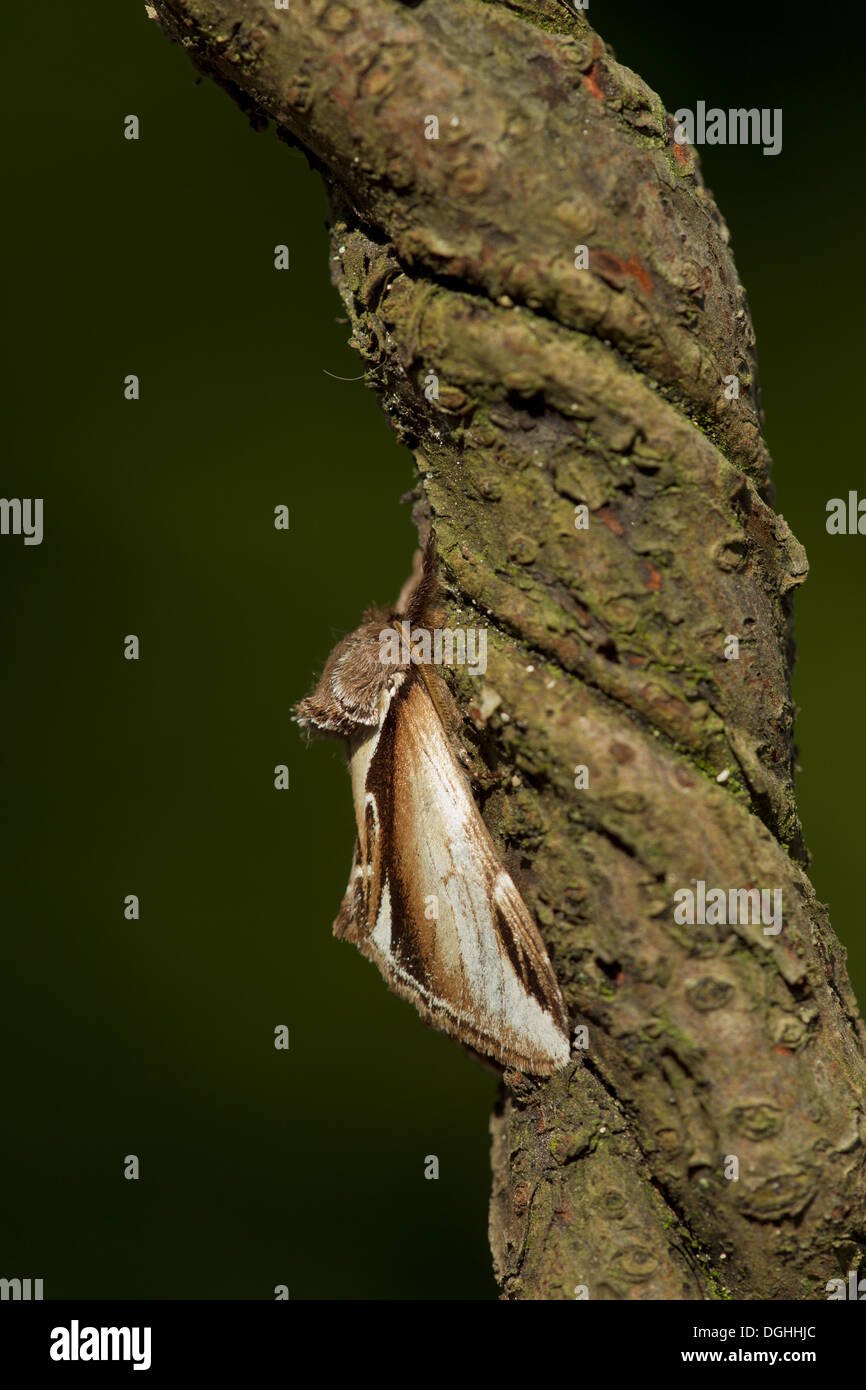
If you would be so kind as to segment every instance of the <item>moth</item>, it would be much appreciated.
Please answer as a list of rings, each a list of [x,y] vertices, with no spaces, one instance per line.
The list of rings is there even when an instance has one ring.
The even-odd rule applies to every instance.
[[[457,717],[452,695],[434,667],[417,657],[415,635],[429,633],[439,619],[435,542],[433,531],[394,609],[369,608],[361,625],[335,647],[313,692],[296,706],[294,717],[308,731],[345,740],[358,834],[349,881],[333,930],[375,963],[393,992],[414,1003],[424,1021],[452,1035],[474,1051],[531,1074],[548,1075],[570,1059],[568,1021],[560,991],[543,942],[517,888],[501,863],[471,791],[455,732]],[[381,639],[398,628],[414,637],[399,653]]]

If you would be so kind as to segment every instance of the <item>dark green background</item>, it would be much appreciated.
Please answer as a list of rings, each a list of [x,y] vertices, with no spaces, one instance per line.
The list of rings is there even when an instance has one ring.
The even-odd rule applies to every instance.
[[[204,82],[136,4],[40,5],[38,27],[20,7],[6,15],[8,351],[4,495],[45,498],[43,546],[0,538],[5,614],[3,961],[4,1077],[0,1277],[43,1277],[47,1296],[268,1297],[284,1282],[294,1298],[494,1298],[487,1245],[488,1118],[497,1082],[384,988],[375,969],[329,934],[348,871],[354,830],[347,777],[337,745],[305,746],[288,716],[332,646],[370,601],[395,597],[415,547],[408,509],[397,504],[413,473],[364,383],[332,380],[360,373],[328,274],[324,194],[301,156],[248,126],[226,95]],[[778,506],[808,550],[813,574],[797,600],[800,797],[817,890],[829,902],[862,999],[866,966],[857,874],[861,851],[864,538],[826,536],[825,502],[866,482],[858,417],[862,397],[860,195],[845,172],[863,145],[857,94],[768,8],[738,7],[739,31],[718,11],[593,2],[589,18],[672,108],[696,103],[784,107],[784,148],[776,159],[753,149],[705,149],[702,165],[729,225],[756,326]],[[273,790],[274,764],[291,766],[291,792]],[[123,377],[141,376],[141,401],[123,401]],[[122,659],[123,636],[140,635],[141,661]],[[291,506],[290,533],[273,530],[273,507]],[[273,270],[273,246],[290,245],[291,271]],[[140,894],[141,921],[124,921],[123,897]],[[141,1181],[123,1180],[125,1154],[140,1155]],[[290,1026],[291,1051],[274,1052],[273,1027]],[[140,116],[141,140],[123,140],[125,114]],[[439,1155],[440,1181],[423,1180],[424,1155]]]

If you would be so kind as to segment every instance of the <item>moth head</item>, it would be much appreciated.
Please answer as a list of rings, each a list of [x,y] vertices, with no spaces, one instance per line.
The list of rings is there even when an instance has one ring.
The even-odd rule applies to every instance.
[[[318,683],[312,693],[295,707],[295,719],[302,726],[318,732],[350,736],[364,726],[378,726],[390,701],[405,679],[410,663],[392,660],[393,644],[384,644],[380,639],[382,632],[388,633],[400,619],[398,614],[372,608],[364,615],[365,621],[333,649]]]
[[[374,608],[368,609],[360,626],[341,641],[332,651],[319,681],[312,693],[295,707],[294,718],[302,726],[314,732],[350,737],[362,728],[379,726],[391,700],[410,674],[412,663],[408,649],[408,636],[413,626],[435,618],[437,585],[436,574],[435,537],[431,532],[424,550],[416,555],[413,574],[407,582],[393,610]]]

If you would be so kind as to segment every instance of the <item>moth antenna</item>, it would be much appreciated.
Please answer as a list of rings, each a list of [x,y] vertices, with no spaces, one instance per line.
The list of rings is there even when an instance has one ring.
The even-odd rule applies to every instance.
[[[443,728],[448,734],[453,736],[453,727],[454,721],[445,708],[441,696],[441,689],[440,678],[430,667],[422,663],[417,667]]]
[[[405,617],[412,624],[418,622],[434,607],[439,591],[439,582],[437,568],[436,531],[431,527],[424,549],[423,554],[420,578],[408,598]]]

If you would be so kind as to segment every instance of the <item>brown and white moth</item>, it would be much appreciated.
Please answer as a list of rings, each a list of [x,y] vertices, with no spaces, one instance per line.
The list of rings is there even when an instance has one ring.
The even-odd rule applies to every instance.
[[[560,990],[538,931],[510,875],[503,868],[459,763],[452,696],[432,666],[412,658],[415,645],[384,661],[380,634],[403,622],[411,633],[430,631],[438,619],[435,541],[432,533],[393,612],[373,607],[364,614],[363,624],[334,647],[315,690],[295,708],[296,721],[313,732],[342,737],[347,745],[358,835],[349,883],[333,930],[376,963],[393,992],[412,1001],[425,1021],[496,1061],[539,1076],[549,1074],[569,1061],[568,1022]]]

